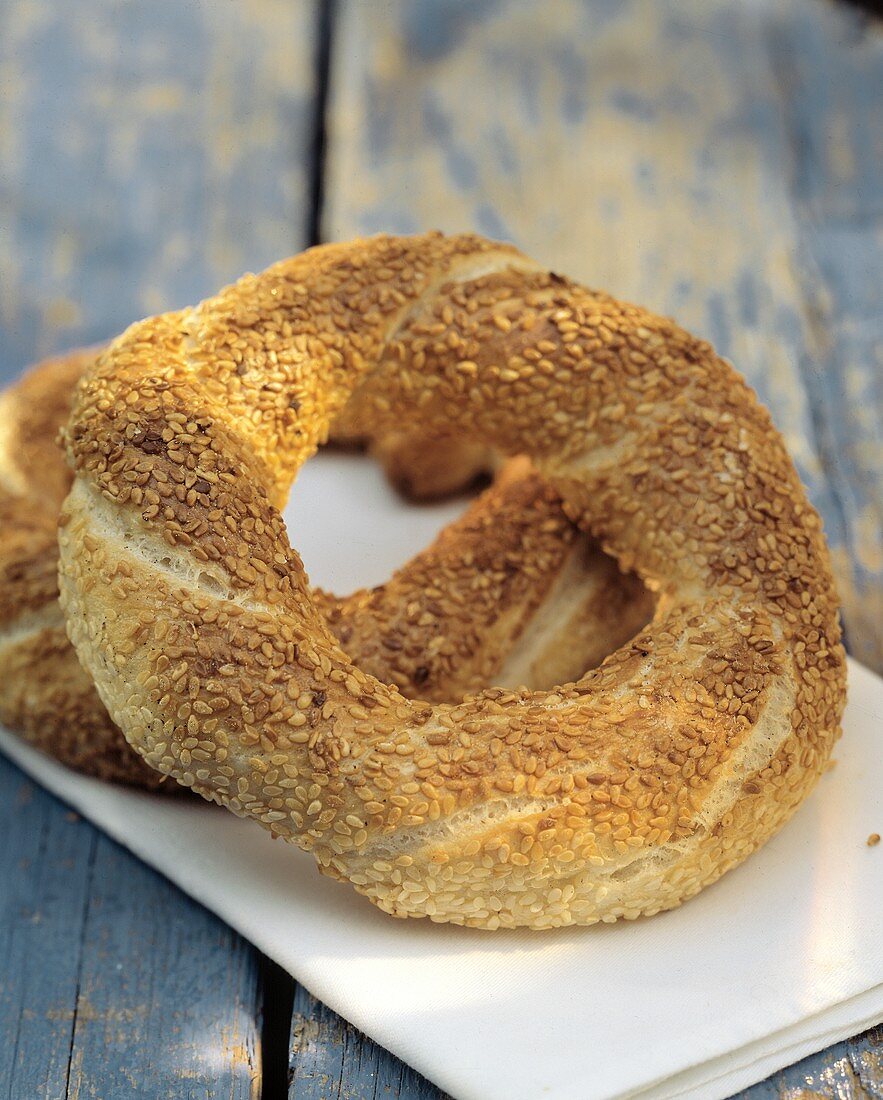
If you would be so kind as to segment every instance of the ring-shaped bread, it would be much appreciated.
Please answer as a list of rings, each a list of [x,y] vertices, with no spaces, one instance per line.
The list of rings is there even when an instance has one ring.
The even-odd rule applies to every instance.
[[[66,440],[76,478],[61,519],[61,592],[72,639],[116,722],[152,766],[314,853],[322,870],[349,882],[388,913],[480,926],[552,926],[650,914],[677,905],[741,861],[782,825],[817,781],[838,733],[845,692],[836,596],[819,520],[805,496],[781,438],[746,383],[702,341],[665,319],[543,269],[513,249],[470,236],[374,239],[318,248],[237,283],[194,309],[146,320],[118,338],[81,385]],[[292,479],[361,380],[380,423],[458,432],[506,453],[527,453],[581,525],[592,531],[624,568],[633,568],[660,594],[654,618],[643,633],[578,681],[545,691],[485,690],[454,706],[409,700],[349,660],[314,602],[278,512]]]
[[[594,665],[644,625],[652,613],[652,597],[637,578],[620,574],[614,563],[575,531],[554,495],[523,462],[512,464],[503,477],[429,548],[401,569],[392,583],[340,599],[317,590],[314,594],[335,633],[358,664],[408,695],[448,702],[489,683],[550,683]],[[72,480],[56,437],[69,414],[74,385],[98,352],[92,348],[42,362],[0,396],[0,698],[0,721],[35,746],[76,770],[107,780],[171,794],[186,790],[149,766],[130,746],[108,715],[68,639],[58,598],[58,512]],[[452,449],[426,457],[413,446],[389,443],[386,450],[403,474],[412,468],[418,487],[456,483],[451,467],[441,465]],[[432,594],[441,585],[448,598],[439,603]]]

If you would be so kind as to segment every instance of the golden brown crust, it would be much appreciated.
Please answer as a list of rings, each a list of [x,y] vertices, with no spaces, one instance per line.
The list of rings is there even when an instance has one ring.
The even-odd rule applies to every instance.
[[[247,278],[191,311],[157,317],[132,327],[99,361],[80,389],[67,448],[77,476],[61,527],[63,600],[74,643],[128,739],[154,766],[314,853],[323,871],[348,880],[386,911],[492,928],[520,924],[541,927],[638,916],[678,905],[758,847],[787,819],[818,778],[838,733],[844,698],[844,666],[833,583],[821,529],[778,434],[744,381],[705,344],[666,320],[540,269],[511,249],[472,237],[430,235],[325,246]],[[401,423],[472,437],[508,453],[526,453],[563,499],[571,515],[660,594],[656,615],[646,631],[580,680],[549,691],[488,689],[452,706],[410,700],[348,660],[318,612],[277,510],[299,465],[312,453],[361,378],[379,426]]]
[[[0,721],[33,745],[74,768],[97,777],[153,790],[178,791],[182,788],[147,765],[129,746],[109,717],[69,641],[58,602],[58,560],[57,515],[72,478],[56,440],[59,430],[69,414],[74,385],[95,356],[95,349],[85,349],[41,362],[0,396],[0,657],[4,669],[0,684]]]
[[[185,790],[151,767],[131,749],[107,713],[68,640],[58,602],[57,512],[71,479],[55,437],[68,415],[73,386],[97,352],[87,349],[37,365],[0,398],[4,450],[0,462],[0,653],[5,674],[0,682],[0,720],[38,748],[71,767],[102,779],[177,794]],[[575,528],[563,515],[559,500],[521,463],[442,537],[442,542],[405,567],[406,585],[423,590],[416,608],[404,616],[382,588],[341,599],[317,592],[316,599],[355,657],[382,679],[392,679],[405,694],[449,700],[494,681],[514,643],[531,651],[531,623],[577,540]],[[620,577],[611,561],[587,545],[577,587],[593,619],[592,642],[561,647],[564,631],[555,632],[545,658],[552,665],[527,674],[525,682],[538,684],[576,659],[581,672],[643,626],[652,612],[651,598],[635,578]],[[450,621],[426,613],[438,585],[448,585]],[[470,556],[491,526],[498,532],[495,540],[479,547],[486,575],[478,579]],[[533,518],[547,524],[541,535],[530,530]]]

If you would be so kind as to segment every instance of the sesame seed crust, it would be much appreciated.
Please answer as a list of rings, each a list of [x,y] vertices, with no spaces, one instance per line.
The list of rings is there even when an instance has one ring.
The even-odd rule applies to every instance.
[[[68,417],[74,385],[96,354],[94,349],[85,349],[40,363],[0,396],[0,659],[4,671],[0,681],[0,721],[34,746],[87,774],[152,790],[181,791],[180,786],[155,771],[129,747],[105,710],[67,637],[64,619],[58,603],[58,560],[57,515],[70,486],[71,476],[57,442],[57,433]]]
[[[624,576],[563,514],[560,500],[524,462],[514,462],[489,491],[429,549],[401,570],[391,584],[341,599],[316,590],[313,598],[355,661],[380,679],[393,681],[403,694],[447,701],[507,677],[505,662],[516,644],[530,655],[524,681],[538,686],[581,673],[634,634],[651,618],[653,598],[635,577]],[[76,770],[110,781],[170,794],[187,791],[134,752],[110,717],[70,643],[58,601],[58,513],[72,478],[55,437],[69,415],[73,387],[98,352],[89,349],[40,363],[0,397],[0,651],[4,675],[0,680],[0,720],[30,743]],[[432,459],[418,453],[411,439],[386,443],[387,451],[423,494],[440,482],[436,466],[456,453],[453,441]],[[549,637],[535,632],[549,594],[558,588],[581,614],[585,629],[580,639],[563,621]],[[473,459],[467,449],[463,473],[471,474]],[[448,488],[454,484],[449,470],[441,472]],[[371,439],[370,423],[360,430]],[[412,593],[405,604],[397,593]]]
[[[475,236],[381,237],[315,249],[243,280],[193,309],[133,325],[101,358],[81,385],[66,439],[76,482],[61,515],[61,595],[72,639],[112,716],[152,766],[315,854],[321,870],[350,883],[388,913],[483,927],[549,927],[650,914],[678,905],[745,858],[785,822],[817,781],[840,730],[846,677],[833,581],[819,519],[808,503],[782,441],[751,389],[710,347],[667,320],[539,268],[514,250]],[[651,624],[592,671],[557,688],[485,688],[454,704],[411,699],[349,658],[331,632],[278,513],[294,476],[358,385],[375,424],[467,438],[506,454],[527,454],[576,522],[659,596]]]

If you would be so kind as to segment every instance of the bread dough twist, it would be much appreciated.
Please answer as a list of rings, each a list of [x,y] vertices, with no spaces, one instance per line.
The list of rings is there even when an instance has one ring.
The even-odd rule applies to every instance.
[[[349,882],[387,912],[484,927],[565,925],[651,914],[677,905],[741,861],[781,826],[818,779],[836,737],[844,701],[844,664],[831,571],[818,517],[807,501],[781,438],[749,387],[711,348],[670,321],[549,272],[509,248],[473,236],[384,237],[315,249],[237,283],[194,309],[148,319],[118,339],[81,384],[66,443],[76,478],[61,519],[61,591],[73,641],[112,716],[151,765],[314,853],[322,870]],[[326,436],[328,426],[360,382],[379,425],[454,431],[508,454],[527,453],[580,525],[594,533],[624,569],[634,569],[660,596],[651,625],[587,675],[552,690],[486,689],[454,705],[412,700],[355,664],[340,647],[311,592],[278,512],[297,469]]]
[[[359,665],[409,695],[449,702],[490,683],[509,683],[515,675],[538,686],[581,673],[638,631],[652,615],[652,597],[636,577],[623,575],[562,513],[560,501],[523,462],[515,462],[493,488],[427,550],[403,568],[405,586],[417,594],[405,607],[384,586],[340,599],[317,590],[314,595],[333,630]],[[55,437],[69,414],[74,384],[98,352],[89,348],[38,364],[0,398],[0,720],[36,747],[73,768],[96,777],[169,794],[187,790],[148,765],[128,744],[108,715],[68,639],[57,597],[57,516],[72,479]],[[416,486],[457,485],[452,468],[442,466],[451,449],[418,457],[414,444],[388,440],[384,446],[400,470],[415,469]],[[431,593],[441,584],[449,598],[438,606]]]

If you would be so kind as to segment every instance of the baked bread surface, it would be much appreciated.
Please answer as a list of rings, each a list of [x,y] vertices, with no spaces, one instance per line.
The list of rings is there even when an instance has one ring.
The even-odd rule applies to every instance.
[[[150,765],[312,852],[325,872],[348,881],[387,912],[485,927],[545,927],[650,914],[678,905],[745,858],[788,819],[819,778],[838,733],[846,690],[836,597],[821,527],[769,416],[741,377],[707,345],[670,321],[547,271],[506,246],[469,236],[430,235],[325,245],[241,281],[192,310],[152,318],[129,329],[98,361],[79,389],[66,441],[76,480],[61,517],[61,591],[72,639],[113,718]],[[548,690],[486,689],[454,704],[409,699],[347,657],[312,594],[279,514],[293,477],[360,382],[379,425],[424,425],[428,435],[449,429],[509,454],[527,454],[575,520],[659,596],[650,626],[585,676]]]

